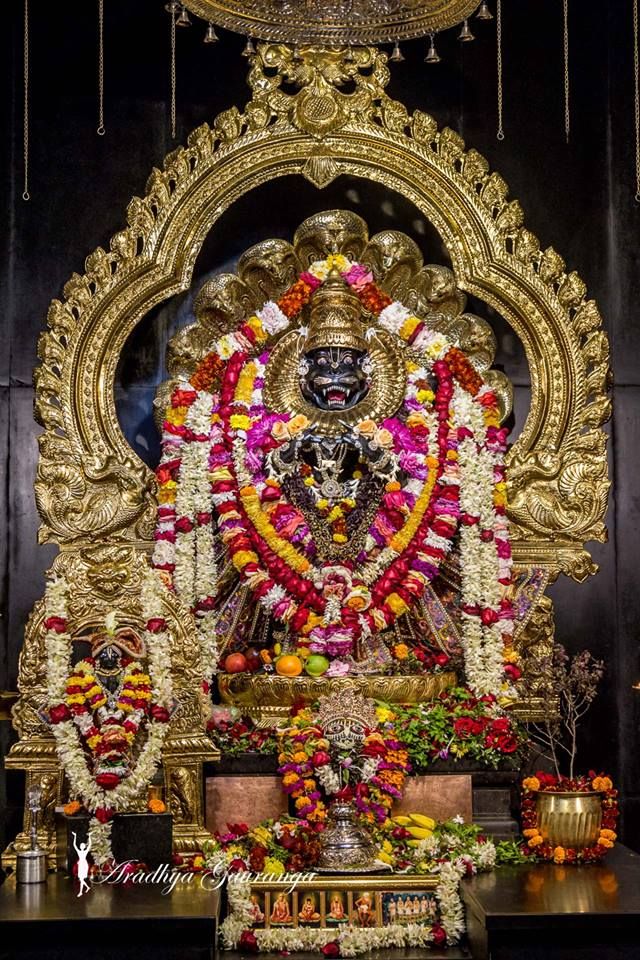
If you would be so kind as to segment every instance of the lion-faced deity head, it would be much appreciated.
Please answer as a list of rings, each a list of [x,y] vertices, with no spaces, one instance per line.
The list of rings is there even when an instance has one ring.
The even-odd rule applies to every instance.
[[[337,270],[333,270],[312,298],[309,327],[299,366],[300,389],[306,401],[319,409],[337,412],[354,408],[368,394],[372,367],[362,317],[362,307],[358,298],[342,278]]]

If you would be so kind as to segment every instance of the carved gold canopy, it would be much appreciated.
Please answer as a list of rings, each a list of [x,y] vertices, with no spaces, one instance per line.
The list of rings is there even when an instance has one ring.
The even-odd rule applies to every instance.
[[[155,516],[154,477],[125,442],[116,413],[113,382],[120,353],[135,324],[156,304],[189,287],[194,263],[207,233],[233,201],[270,179],[300,174],[320,188],[342,174],[374,180],[407,197],[437,229],[451,258],[456,288],[438,292],[444,278],[423,264],[418,250],[390,234],[373,238],[369,256],[385,271],[389,288],[416,309],[431,310],[440,295],[439,312],[460,313],[448,306],[466,293],[475,295],[504,316],[524,345],[531,376],[531,404],[525,425],[508,456],[509,509],[517,562],[544,566],[553,578],[560,570],[579,580],[596,570],[584,542],[603,539],[608,486],[603,423],[608,417],[608,344],[596,303],[588,298],[585,284],[552,247],[544,248],[525,226],[521,204],[509,198],[505,180],[451,128],[438,129],[434,119],[419,110],[411,114],[384,92],[389,77],[385,54],[372,48],[356,48],[346,60],[344,51],[302,47],[295,56],[285,45],[261,44],[248,76],[254,94],[243,112],[233,107],[191,133],[187,147],[177,149],[150,176],[145,197],[134,197],[127,210],[128,226],[87,258],[85,275],[74,274],[64,287],[64,298],[52,302],[38,350],[41,364],[35,372],[37,418],[44,428],[35,488],[42,523],[40,539],[78,548],[101,542],[149,543]],[[236,320],[255,299],[264,299],[266,275],[277,268],[288,281],[297,266],[288,246],[275,246],[260,265],[260,250],[253,249],[234,275],[214,279],[206,292],[206,314],[213,325],[231,310]],[[341,250],[362,252],[363,240],[344,230],[336,242]],[[353,93],[340,92],[344,79],[352,80]]]

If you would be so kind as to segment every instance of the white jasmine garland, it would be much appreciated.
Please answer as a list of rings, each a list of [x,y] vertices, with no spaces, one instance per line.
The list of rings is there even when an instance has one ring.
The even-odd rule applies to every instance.
[[[329,942],[336,941],[340,947],[340,954],[345,957],[353,957],[376,950],[428,947],[433,941],[432,925],[409,924],[405,925],[395,924],[373,928],[346,927],[342,928],[286,928],[252,929],[251,882],[235,878],[227,884],[228,914],[220,926],[224,949],[237,949],[243,931],[251,928],[257,940],[260,952],[293,952],[318,951]],[[434,867],[430,876],[437,875],[437,885],[434,894],[438,907],[440,925],[446,935],[446,943],[451,946],[459,941],[465,930],[464,908],[459,890],[461,878],[467,873],[467,863],[471,862],[473,869],[489,869],[495,864],[495,847],[490,843],[473,845],[471,856],[446,859]]]

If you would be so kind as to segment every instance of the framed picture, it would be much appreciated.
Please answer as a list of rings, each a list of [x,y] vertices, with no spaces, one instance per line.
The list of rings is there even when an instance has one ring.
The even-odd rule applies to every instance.
[[[338,927],[349,924],[349,913],[348,896],[347,891],[338,889],[329,889],[325,894],[325,927]]]
[[[307,927],[319,927],[321,926],[324,903],[324,894],[318,891],[308,890],[303,890],[296,893],[297,901],[297,925]]]
[[[391,891],[381,892],[381,908],[383,925],[423,924],[430,925],[434,923],[437,918],[437,906],[433,892],[414,890],[416,891]]]
[[[281,889],[272,891],[269,893],[267,902],[269,906],[268,919],[267,925],[271,927],[295,926],[295,917],[293,905],[293,895],[285,890]]]
[[[353,926],[361,928],[367,928],[380,926],[379,906],[378,899],[375,891],[368,889],[356,890],[351,893],[351,904],[350,919]]]
[[[250,894],[253,928],[332,928],[336,930],[349,925],[363,929],[398,924],[432,924],[437,918],[437,904],[434,892],[438,883],[438,876],[357,876],[316,875],[292,884],[290,877],[279,882],[272,879],[252,882]]]
[[[257,928],[264,928],[266,923],[266,904],[265,902],[268,894],[252,890],[250,897],[251,905],[252,923],[252,927]]]

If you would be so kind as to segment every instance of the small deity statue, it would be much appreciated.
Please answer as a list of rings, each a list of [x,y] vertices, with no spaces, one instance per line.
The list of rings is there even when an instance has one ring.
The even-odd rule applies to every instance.
[[[95,782],[106,790],[114,789],[121,781],[129,776],[135,739],[151,708],[151,681],[140,661],[145,658],[145,646],[135,631],[127,627],[118,628],[115,613],[107,614],[104,629],[91,635],[91,657],[79,661],[74,665],[66,683],[66,707],[72,711],[73,717],[91,759]]]
[[[459,348],[377,287],[370,268],[333,253],[324,261],[313,261],[277,302],[268,302],[237,329],[221,336],[189,381],[176,386],[165,419],[154,565],[165,572],[182,601],[194,612],[201,640],[205,677],[219,669],[315,676],[433,672],[456,665],[477,693],[506,693],[514,673],[512,606],[504,594],[511,581],[510,552],[505,512],[503,451],[507,432],[500,428],[497,399]]]

